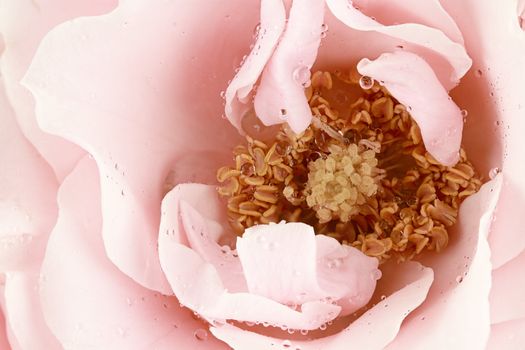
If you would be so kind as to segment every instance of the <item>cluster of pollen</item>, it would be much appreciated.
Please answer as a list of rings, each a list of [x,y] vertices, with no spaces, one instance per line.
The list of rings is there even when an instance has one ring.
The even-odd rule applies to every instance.
[[[274,129],[262,126],[252,112],[254,125],[248,124],[246,142],[234,148],[234,164],[222,167],[217,171],[218,192],[226,201],[228,221],[236,234],[242,235],[247,227],[284,220],[288,222],[303,222],[313,226],[316,233],[333,237],[343,244],[350,245],[383,262],[393,257],[399,261],[410,260],[426,250],[440,252],[446,248],[451,238],[451,229],[456,223],[461,202],[478,191],[482,183],[464,149],[460,149],[460,161],[454,166],[441,165],[425,148],[419,127],[405,106],[400,103],[379,83],[360,84],[360,76],[355,72],[318,72],[312,74],[310,86],[304,90],[312,115],[312,124],[303,132],[295,135],[285,123]]]
[[[307,205],[315,210],[320,223],[325,223],[337,218],[342,222],[348,222],[353,215],[359,213],[361,205],[365,204],[367,198],[376,194],[378,186],[375,176],[377,174],[376,167],[378,163],[373,150],[361,148],[354,144],[344,147],[335,144],[328,147],[330,153],[325,159],[320,158],[308,164],[309,173],[305,191]]]

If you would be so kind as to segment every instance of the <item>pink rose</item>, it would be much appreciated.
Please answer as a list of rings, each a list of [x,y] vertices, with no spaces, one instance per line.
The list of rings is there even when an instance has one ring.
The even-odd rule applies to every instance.
[[[0,334],[0,349],[371,349],[521,349],[525,344],[525,275],[523,271],[525,240],[519,218],[525,202],[524,167],[519,147],[524,97],[520,84],[525,78],[525,38],[521,27],[525,3],[478,1],[372,1],[314,0],[283,3],[279,0],[183,1],[97,0],[45,1],[16,0],[0,5],[1,109],[0,264],[3,279],[0,305],[5,326]],[[231,148],[240,143],[241,118],[252,105],[265,125],[287,122],[294,131],[303,131],[312,120],[302,90],[313,64],[315,68],[356,65],[360,73],[382,82],[400,102],[410,107],[429,152],[444,164],[454,164],[461,141],[488,182],[462,204],[453,240],[444,252],[401,265],[386,264],[377,269],[377,261],[299,223],[263,225],[249,229],[231,252],[226,248],[228,232],[213,184],[217,168],[229,161]],[[351,323],[352,314],[366,304],[369,308]],[[469,111],[464,126],[461,108]],[[306,331],[288,334],[286,328]]]

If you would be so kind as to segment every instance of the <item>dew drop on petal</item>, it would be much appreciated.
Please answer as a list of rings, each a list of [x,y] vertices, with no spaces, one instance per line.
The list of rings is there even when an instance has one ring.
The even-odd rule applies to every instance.
[[[321,324],[323,325],[319,326],[319,329],[322,330],[326,330],[327,328],[327,324]]]
[[[327,34],[328,30],[328,25],[324,23],[324,24],[321,25],[321,38],[325,38]]]
[[[377,269],[376,270],[372,272],[371,276],[373,280],[378,280],[382,277],[382,273],[381,270]]]
[[[367,90],[373,87],[374,83],[374,79],[368,76],[361,76],[361,77],[359,80],[359,84],[361,88]]]
[[[294,81],[296,82],[305,88],[309,87],[311,84],[311,74],[310,69],[306,66],[299,66],[292,73]]]
[[[386,295],[381,295],[380,299],[383,300],[385,300],[386,299]]]
[[[479,78],[482,77],[483,74],[481,69],[479,69],[475,71],[475,76]]]
[[[203,341],[207,340],[208,336],[208,332],[204,329],[200,328],[201,329],[197,329],[194,333],[194,336],[197,340],[202,341]]]
[[[463,276],[459,275],[456,277],[456,282],[459,283],[461,283],[463,280]]]
[[[283,348],[290,348],[292,345],[291,341],[289,340],[284,340],[282,343]]]
[[[495,167],[496,168],[492,168],[489,172],[489,177],[491,180],[495,178],[501,171],[499,168]]]
[[[284,120],[286,120],[288,118],[287,114],[287,110],[285,109],[280,109],[280,118]]]

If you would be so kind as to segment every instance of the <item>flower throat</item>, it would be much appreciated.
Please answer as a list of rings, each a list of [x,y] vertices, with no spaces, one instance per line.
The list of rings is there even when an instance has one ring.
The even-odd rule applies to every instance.
[[[399,261],[410,260],[425,250],[441,251],[448,245],[449,235],[448,229],[456,223],[460,202],[480,189],[481,182],[462,147],[459,162],[453,167],[443,166],[428,153],[423,144],[419,128],[405,107],[393,98],[386,89],[367,77],[356,79],[351,74],[318,72],[312,75],[311,84],[305,91],[314,120],[303,133],[296,135],[284,123],[268,143],[251,136],[246,137],[247,142],[233,149],[235,165],[218,168],[217,179],[221,185],[218,189],[219,194],[226,198],[228,219],[231,226],[238,235],[242,235],[245,229],[254,225],[281,221],[294,222],[301,221],[313,226],[316,233],[330,236],[382,261],[394,257]],[[349,94],[353,91],[359,90],[359,95]],[[369,84],[364,83],[363,78],[369,79]]]

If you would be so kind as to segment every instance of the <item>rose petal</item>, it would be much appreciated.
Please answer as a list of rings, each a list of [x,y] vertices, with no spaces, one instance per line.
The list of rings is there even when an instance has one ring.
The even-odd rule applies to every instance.
[[[8,326],[6,323],[4,312],[5,307],[4,296],[4,288],[5,287],[0,284],[0,349],[11,350],[17,350],[17,348],[12,348],[9,343],[8,334]],[[4,276],[0,277],[4,279]]]
[[[290,305],[300,305],[307,301],[324,300],[329,299],[335,301],[343,298],[351,301],[345,302],[346,313],[351,313],[365,305],[373,294],[377,280],[380,276],[377,259],[368,257],[353,247],[341,246],[335,239],[324,236],[316,236],[312,227],[302,223],[258,225],[247,229],[242,238],[237,238],[237,249],[247,283],[250,292]]]
[[[521,255],[499,268],[492,272],[492,287],[490,293],[490,316],[492,324],[508,321],[521,318],[525,318],[525,268],[525,251]]]
[[[255,95],[254,105],[257,115],[265,125],[279,124],[286,120],[294,132],[299,133],[307,128],[311,120],[311,112],[304,93],[304,86],[309,80],[310,69],[316,58],[323,30],[324,1],[318,0],[306,1],[293,1],[286,29],[281,40],[272,57],[266,66],[262,75],[260,84]]]
[[[193,319],[190,311],[180,308],[176,298],[160,295],[139,285],[121,272],[106,256],[101,235],[100,194],[97,170],[95,163],[87,158],[80,162],[76,169],[64,182],[59,192],[60,217],[50,239],[44,262],[42,267],[40,289],[43,312],[48,325],[65,348],[86,349],[175,349],[226,349],[223,345],[210,337],[206,342],[194,337],[194,332],[206,333],[204,324]]]
[[[58,350],[63,348],[51,332],[44,319],[40,302],[39,287],[38,288],[39,274],[35,272],[15,272],[7,274],[5,285],[5,313],[11,332],[11,340],[16,338],[16,342],[21,349],[41,349]]]
[[[428,265],[432,265],[436,273],[435,282],[430,291],[426,302],[405,321],[398,336],[387,348],[388,350],[414,348],[429,349],[462,349],[467,348],[480,349],[484,348],[489,335],[490,327],[489,304],[488,299],[491,283],[491,272],[490,253],[486,237],[490,229],[493,214],[498,198],[502,180],[498,178],[484,185],[478,193],[466,199],[460,208],[457,233],[462,232],[446,250],[438,255],[424,259]]]
[[[413,46],[406,46],[408,50],[416,53],[424,58],[432,67],[442,85],[448,90],[455,86],[471,66],[472,61],[466,52],[462,44],[453,41],[443,34],[440,30],[416,23],[410,23],[387,26],[382,25],[373,19],[365,15],[352,6],[353,1],[341,0],[327,0],[328,7],[337,18],[351,28],[362,31],[375,31],[399,39],[403,40],[410,44],[416,44]]]
[[[470,156],[487,176],[490,169],[499,169],[504,175],[505,180],[501,192],[501,199],[497,206],[497,211],[489,239],[493,267],[497,269],[516,257],[525,249],[524,223],[522,218],[525,205],[525,183],[522,178],[525,173],[525,163],[523,159],[523,136],[525,132],[525,119],[522,118],[525,98],[525,90],[521,88],[525,79],[525,54],[525,38],[516,18],[516,1],[499,3],[471,0],[462,1],[444,0],[442,4],[460,26],[470,53],[476,62],[472,75],[454,91],[462,106],[467,106],[472,120],[465,129],[465,140],[469,144]],[[486,25],[486,19],[490,17],[491,25]]]
[[[162,234],[159,239],[159,253],[162,266],[177,298],[184,305],[199,313],[203,317],[211,322],[222,322],[226,320],[235,320],[255,323],[264,323],[296,329],[316,329],[322,324],[334,318],[340,311],[339,307],[328,303],[320,302],[311,302],[303,304],[302,311],[296,311],[275,301],[257,295],[246,293],[229,293],[225,288],[214,266],[206,262],[195,252],[189,248],[176,242],[170,235]]]
[[[56,219],[57,211],[55,200],[57,185],[54,175],[49,166],[22,134],[16,122],[14,113],[6,97],[1,80],[0,81],[0,223],[0,271],[24,270],[41,262],[49,233]]]
[[[260,9],[260,23],[256,32],[257,36],[253,49],[248,55],[229,85],[225,94],[225,113],[229,120],[242,133],[241,122],[245,110],[249,107],[245,104],[248,95],[261,74],[266,64],[270,58],[284,29],[286,16],[285,9],[282,0],[262,0]]]
[[[247,349],[262,350],[285,347],[307,350],[315,350],[320,349],[333,350],[354,349],[381,349],[394,338],[401,323],[408,313],[423,302],[433,279],[432,270],[424,267],[417,263],[411,263],[403,267],[409,268],[412,279],[406,286],[379,303],[368,311],[344,330],[334,335],[319,339],[308,341],[295,341],[291,342],[265,336],[229,325],[211,328],[211,332],[218,338],[226,342],[236,350]]]
[[[522,350],[525,346],[525,332],[522,331],[525,329],[525,319],[520,319],[497,324],[492,326],[489,340],[486,349],[489,350],[497,350],[501,349],[510,350]]]
[[[103,197],[102,206],[104,221],[103,234],[108,256],[123,271],[144,286],[167,293],[170,289],[160,268],[156,246],[157,242],[160,204],[164,189],[164,182],[172,164],[177,165],[178,158],[203,157],[208,164],[205,173],[188,173],[193,179],[207,181],[213,177],[215,162],[227,162],[230,156],[228,149],[239,141],[237,133],[220,118],[222,108],[219,93],[230,74],[232,60],[251,39],[245,28],[251,29],[255,12],[250,3],[244,1],[214,2],[177,2],[156,0],[147,2],[123,1],[117,10],[106,16],[79,19],[59,26],[44,39],[24,81],[37,98],[37,112],[45,130],[73,141],[91,152],[99,167]],[[242,10],[243,16],[232,21],[230,14]]]
[[[23,133],[49,163],[52,167],[59,180],[69,173],[76,163],[84,153],[80,148],[60,138],[44,132],[38,127],[34,109],[34,101],[29,91],[20,84],[20,80],[25,73],[42,38],[51,28],[64,21],[80,16],[87,16],[101,14],[109,11],[115,7],[117,0],[75,0],[64,2],[60,0],[51,0],[43,2],[37,2],[29,0],[5,2],[0,8],[0,31],[7,44],[2,56],[1,68],[5,87],[11,103],[16,113],[16,118]]]
[[[461,112],[457,105],[452,101],[432,70],[425,60],[412,53],[399,51],[392,53],[387,53],[372,61],[364,59],[359,62],[357,68],[362,75],[369,76],[379,81],[391,92],[393,96],[406,106],[420,128],[426,148],[437,160],[446,165],[454,165],[459,158],[459,150],[461,143],[463,120]]]
[[[374,17],[377,22],[389,26],[398,24],[413,23],[422,24],[429,27],[439,29],[449,38],[455,42],[463,44],[463,37],[456,23],[444,9],[438,0],[376,0],[372,1],[362,0],[354,0],[353,4],[363,13],[370,17]]]

